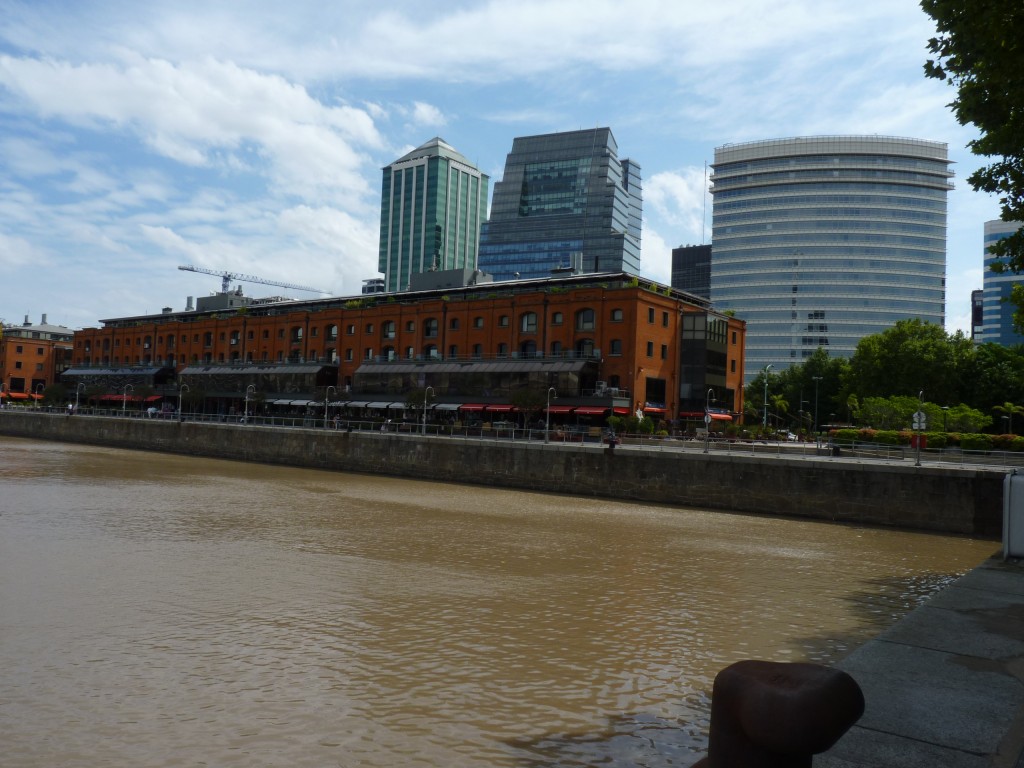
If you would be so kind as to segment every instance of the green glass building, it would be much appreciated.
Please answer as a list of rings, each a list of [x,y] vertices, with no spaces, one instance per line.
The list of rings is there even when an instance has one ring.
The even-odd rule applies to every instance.
[[[379,269],[384,275],[385,289],[389,292],[408,290],[413,273],[477,267],[481,223],[486,219],[489,178],[442,139],[436,137],[383,168],[379,252]]]

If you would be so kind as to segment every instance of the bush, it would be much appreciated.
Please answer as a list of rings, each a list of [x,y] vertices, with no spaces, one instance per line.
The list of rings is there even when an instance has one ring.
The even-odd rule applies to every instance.
[[[992,436],[985,434],[979,433],[977,434],[965,434],[961,435],[960,444],[964,450],[987,451],[992,449]]]

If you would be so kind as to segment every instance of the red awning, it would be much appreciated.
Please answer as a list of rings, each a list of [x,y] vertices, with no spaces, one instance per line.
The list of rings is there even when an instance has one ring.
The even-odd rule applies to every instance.
[[[465,411],[470,411],[475,412],[484,410],[487,404],[462,404],[458,410]]]
[[[656,407],[644,407],[643,411],[646,413],[657,414],[661,414],[665,413],[666,408]]]
[[[547,408],[547,412],[551,414],[567,414],[572,412],[575,406],[567,405],[552,405]]]
[[[622,406],[616,406],[612,408],[614,415],[630,415],[631,413],[630,408]]]
[[[731,416],[727,414],[719,413],[711,413],[710,415],[712,420],[729,421],[733,420]]]
[[[574,412],[578,415],[589,416],[597,416],[602,415],[609,410],[607,407],[582,406],[576,408]]]
[[[145,398],[144,402],[150,403],[148,402],[154,402],[159,400],[163,398],[162,397],[161,395],[152,395]]]
[[[499,404],[495,405],[487,405],[486,409],[488,412],[501,413],[507,413],[512,412],[516,408],[512,405]]]
[[[28,394],[19,392],[10,392],[6,394],[9,398],[17,400],[24,400],[28,399]]]
[[[31,398],[36,400],[40,400],[44,399],[44,395],[39,394],[35,393],[30,393]]]

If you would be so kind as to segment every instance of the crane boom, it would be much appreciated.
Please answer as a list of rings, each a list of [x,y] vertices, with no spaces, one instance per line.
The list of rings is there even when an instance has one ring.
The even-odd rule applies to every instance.
[[[315,288],[283,282],[269,280],[255,276],[225,271],[218,271],[190,265],[178,266],[179,270],[206,274],[221,277],[222,281],[222,292],[227,293],[232,280],[262,284],[291,289],[324,294],[328,294],[330,292]]]

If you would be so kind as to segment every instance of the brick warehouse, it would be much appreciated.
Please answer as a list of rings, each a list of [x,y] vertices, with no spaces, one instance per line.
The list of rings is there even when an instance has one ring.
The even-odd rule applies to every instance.
[[[252,300],[240,306],[224,300],[217,309],[192,310],[104,320],[101,327],[75,332],[72,368],[64,374],[64,382],[94,400],[142,399],[172,401],[186,391],[193,400],[200,394],[206,411],[223,412],[253,398],[265,406],[323,405],[325,397],[358,408],[382,402],[393,403],[428,387],[438,403],[470,409],[477,406],[508,412],[518,390],[557,390],[559,409],[578,408],[595,417],[614,408],[619,413],[643,412],[666,420],[703,412],[709,402],[721,417],[742,415],[745,323],[714,311],[706,300],[623,273],[579,275],[315,300]]]

